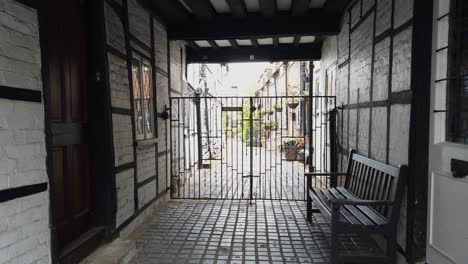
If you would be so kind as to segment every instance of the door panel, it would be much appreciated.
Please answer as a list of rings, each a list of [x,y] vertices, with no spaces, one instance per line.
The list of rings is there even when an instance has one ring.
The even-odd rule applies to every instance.
[[[445,264],[460,263],[465,263],[468,259],[468,230],[466,227],[466,219],[468,219],[468,178],[458,179],[453,177],[451,172],[450,163],[452,159],[457,159],[466,160],[468,156],[468,149],[467,145],[444,142],[432,146],[430,164],[431,168],[429,196],[429,231],[428,257],[429,263]]]
[[[92,209],[90,200],[91,194],[90,182],[89,147],[87,141],[88,115],[87,117],[86,57],[85,10],[84,1],[78,0],[47,0],[46,29],[48,62],[49,96],[48,113],[50,134],[52,146],[53,180],[53,191],[52,195],[54,219],[56,224],[59,251],[93,226]]]

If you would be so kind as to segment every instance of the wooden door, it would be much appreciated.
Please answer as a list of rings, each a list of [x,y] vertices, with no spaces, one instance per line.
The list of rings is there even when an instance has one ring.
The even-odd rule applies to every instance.
[[[50,130],[49,137],[52,147],[51,155],[52,181],[52,200],[54,223],[56,230],[59,250],[88,230],[93,224],[91,217],[92,210],[90,200],[91,194],[89,164],[89,148],[87,141],[88,114],[86,76],[86,45],[84,1],[80,0],[48,0],[45,18],[46,41],[42,41],[47,45],[48,93],[48,101],[47,114]]]

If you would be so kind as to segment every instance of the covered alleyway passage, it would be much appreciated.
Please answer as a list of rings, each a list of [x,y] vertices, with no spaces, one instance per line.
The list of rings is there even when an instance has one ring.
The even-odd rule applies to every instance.
[[[150,222],[141,236],[137,241],[137,256],[132,260],[131,264],[160,263],[324,263],[329,263],[330,259],[329,226],[320,214],[314,214],[314,218],[311,224],[306,221],[305,212],[305,203],[301,201],[281,201],[259,200],[250,205],[248,201],[235,200],[213,201],[178,200],[169,202],[167,208],[160,210],[155,219]],[[381,254],[376,246],[370,241],[365,241],[357,236],[347,235],[340,238],[340,246],[344,253],[351,255],[374,254]]]

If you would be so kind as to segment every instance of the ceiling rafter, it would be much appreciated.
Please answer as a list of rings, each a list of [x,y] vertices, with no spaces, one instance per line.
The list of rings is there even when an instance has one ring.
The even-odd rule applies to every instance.
[[[338,14],[342,14],[347,5],[352,1],[350,0],[327,0],[324,5],[324,9],[329,12],[332,13]]]
[[[267,17],[271,17],[275,15],[277,11],[277,5],[276,0],[259,0],[260,6],[260,11],[263,16]]]
[[[194,16],[199,19],[203,20],[207,20],[211,19],[217,15],[216,11],[209,0],[182,0],[180,1],[184,1],[191,10]]]
[[[256,39],[251,39],[252,45],[253,47],[257,48],[259,45],[258,40]]]
[[[273,44],[276,48],[279,44],[279,38],[275,37],[273,39]]]
[[[294,39],[294,45],[296,46],[300,44],[300,36],[295,36]]]
[[[227,3],[233,15],[239,17],[243,17],[247,15],[247,9],[243,0],[226,0]]]
[[[219,47],[217,43],[213,40],[210,40],[208,41],[212,48],[218,49]]]
[[[238,48],[239,46],[237,42],[235,41],[237,40],[231,39],[229,41],[232,47],[234,48]]]
[[[179,1],[171,0],[162,0],[154,1],[146,0],[142,3],[151,9],[156,16],[162,18],[166,24],[172,21],[186,21],[192,19],[192,14],[186,10],[183,6]]]
[[[235,49],[230,47],[214,49],[210,48],[205,48],[193,49],[189,47],[187,49],[187,63],[219,63],[238,62],[261,61],[280,61],[303,60],[316,60],[321,58],[321,45],[315,44],[311,44],[296,46],[289,44],[283,44],[276,47],[272,46],[246,47],[240,47]]]
[[[294,17],[282,15],[278,15],[270,18],[255,16],[248,16],[244,18],[220,17],[207,21],[197,21],[172,23],[169,28],[169,38],[173,40],[182,40],[193,39],[191,40],[210,39],[231,39],[275,37],[296,35],[300,36],[326,34],[339,34],[341,14],[330,14],[322,10],[318,10],[314,12],[309,12],[307,16],[300,16]]]
[[[297,16],[306,14],[309,10],[310,0],[293,0],[292,2],[291,11],[292,15]]]

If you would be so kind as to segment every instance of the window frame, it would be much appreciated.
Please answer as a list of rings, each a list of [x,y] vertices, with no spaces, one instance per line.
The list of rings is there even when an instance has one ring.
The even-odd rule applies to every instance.
[[[134,109],[133,113],[135,121],[135,125],[134,129],[135,137],[136,141],[138,142],[156,139],[156,135],[155,131],[156,127],[155,108],[155,95],[153,87],[154,78],[153,75],[153,69],[151,64],[151,60],[140,55],[132,54],[132,89]],[[139,88],[138,90],[139,94],[139,98],[136,97],[135,90],[135,81],[133,72],[135,68],[135,62],[138,62],[138,80]],[[140,100],[139,104],[141,109],[142,123],[141,122],[142,129],[142,133],[139,133],[138,127],[140,123],[139,120],[139,116],[137,110],[137,100]],[[147,97],[145,94],[145,88],[146,82],[144,76],[144,70],[146,66],[149,71],[148,78],[148,90],[149,94]],[[145,100],[149,100],[149,105],[146,104]],[[148,124],[147,122],[151,122]]]
[[[465,112],[468,114],[468,108],[465,103],[468,102],[468,95],[463,95],[462,93],[466,88],[463,84],[464,81],[468,80],[468,74],[463,74],[463,67],[468,68],[468,62],[463,62],[463,55],[464,51],[468,55],[468,37],[463,38],[464,29],[463,24],[463,20],[468,20],[468,11],[463,9],[468,9],[468,4],[461,0],[452,0],[450,4],[449,33],[447,72],[447,94],[446,103],[447,107],[446,130],[446,141],[455,143],[468,144],[468,130],[464,130],[462,126],[462,120],[457,119],[457,114]]]

